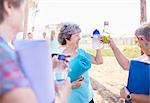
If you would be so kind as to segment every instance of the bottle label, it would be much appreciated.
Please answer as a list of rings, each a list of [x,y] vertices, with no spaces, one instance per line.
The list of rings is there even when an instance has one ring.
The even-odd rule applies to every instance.
[[[110,35],[104,35],[102,39],[103,43],[109,43],[110,41]]]
[[[55,80],[58,82],[64,81],[65,79],[65,74],[62,73],[64,72],[56,72],[55,75]]]

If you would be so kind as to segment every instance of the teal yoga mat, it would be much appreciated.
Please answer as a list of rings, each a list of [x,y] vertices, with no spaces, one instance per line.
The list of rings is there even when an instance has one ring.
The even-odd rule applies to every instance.
[[[85,72],[91,68],[91,63],[89,59],[81,55],[78,55],[70,61],[69,66],[71,70],[68,74],[68,75],[71,79],[71,83],[72,82],[80,78]]]

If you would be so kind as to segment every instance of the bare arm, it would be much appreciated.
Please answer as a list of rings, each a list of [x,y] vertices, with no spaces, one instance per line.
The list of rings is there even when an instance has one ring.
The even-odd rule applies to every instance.
[[[0,103],[37,103],[37,102],[36,98],[34,94],[30,88],[25,87],[23,88],[17,88],[12,90],[1,96],[0,97]]]
[[[98,49],[96,51],[96,56],[94,56],[91,58],[91,62],[94,64],[98,64],[96,65],[101,64],[103,63],[102,53],[101,55],[101,51],[102,50]]]
[[[110,43],[110,47],[111,47],[114,54],[120,66],[125,70],[129,70],[129,61],[122,53],[119,49],[115,44],[111,38]]]
[[[65,82],[64,83],[56,84],[55,83],[57,95],[55,97],[55,103],[66,103],[67,102],[67,98],[69,95],[71,91],[71,87],[70,78],[67,78]]]
[[[131,95],[130,93],[132,103],[150,103],[150,95],[138,94],[131,93]],[[122,99],[123,97],[126,101],[127,99],[127,95],[128,95],[124,88],[123,87],[120,91],[120,95]]]
[[[132,102],[135,103],[150,103],[150,96],[148,96],[141,94],[131,94]]]

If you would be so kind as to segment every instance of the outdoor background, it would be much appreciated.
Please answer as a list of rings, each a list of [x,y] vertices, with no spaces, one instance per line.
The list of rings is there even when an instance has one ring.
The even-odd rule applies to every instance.
[[[47,37],[50,38],[50,31],[55,29],[57,35],[60,27],[63,22],[72,22],[77,24],[81,26],[82,32],[82,38],[80,42],[80,47],[93,54],[95,54],[95,50],[92,49],[92,42],[91,38],[92,32],[96,29],[98,29],[102,35],[103,25],[104,21],[108,21],[111,34],[110,34],[119,48],[129,59],[139,57],[141,52],[139,48],[136,43],[136,39],[134,36],[134,32],[136,28],[140,25],[140,19],[141,11],[140,6],[141,0],[34,0],[29,0],[30,2],[28,13],[26,15],[27,19],[25,24],[27,23],[24,35],[29,32],[33,32],[33,39],[42,39],[42,33],[45,32],[47,33]],[[122,87],[127,83],[128,72],[123,70],[118,64],[111,50],[107,44],[102,48],[101,48],[104,61],[102,65],[97,66],[93,64],[90,71],[90,75],[94,92],[95,97],[94,98],[95,103],[119,103],[119,92]],[[146,11],[147,21],[150,21],[150,0],[143,0],[141,1],[146,1]],[[18,39],[22,39],[22,35],[18,35]],[[34,26],[34,30],[32,29]]]
[[[110,49],[107,43],[106,46],[105,44],[103,49],[102,47],[102,53],[104,61],[104,63],[103,64],[98,66],[96,65],[92,65],[92,67],[90,71],[90,75],[94,92],[95,98],[94,96],[95,103],[121,103],[119,93],[120,95],[120,89],[124,86],[126,86],[128,77],[128,71],[124,71],[119,65],[112,52],[111,47]],[[140,57],[140,48],[134,44],[126,45],[118,44],[118,46],[120,49],[129,59],[138,57],[139,55]],[[95,54],[95,50],[89,48],[92,48],[90,38],[88,39],[90,40],[84,39],[82,39],[80,44],[81,48],[83,48],[93,54]]]

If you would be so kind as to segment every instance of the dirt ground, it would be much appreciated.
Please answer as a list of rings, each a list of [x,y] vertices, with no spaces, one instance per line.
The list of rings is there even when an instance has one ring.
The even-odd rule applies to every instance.
[[[115,58],[113,57],[104,57],[103,60],[104,58],[104,62],[103,64],[98,66],[96,65],[92,65],[92,69],[90,70],[90,74],[93,90],[94,88],[94,99],[95,103],[118,103],[122,102],[118,99],[120,99],[119,94],[121,88],[127,83],[128,71],[124,71],[119,65]]]

